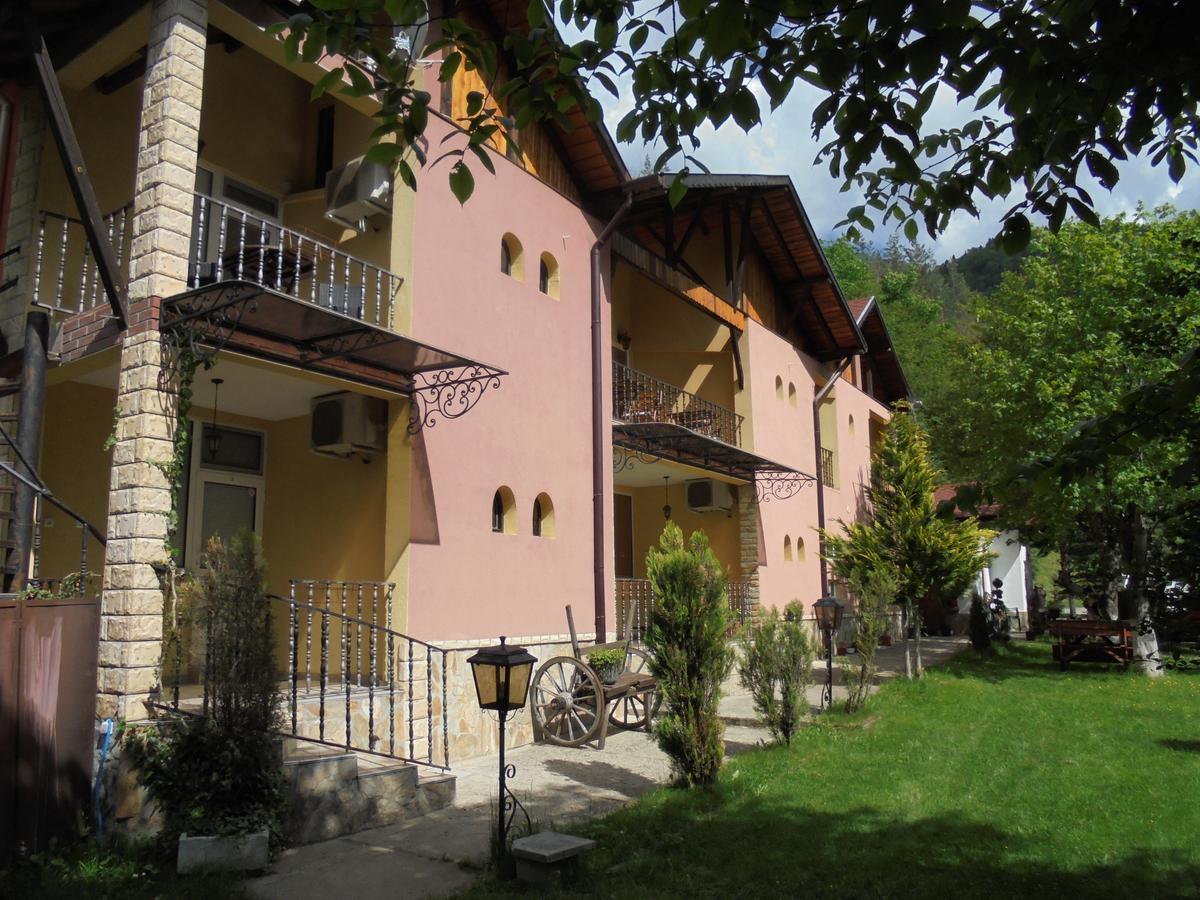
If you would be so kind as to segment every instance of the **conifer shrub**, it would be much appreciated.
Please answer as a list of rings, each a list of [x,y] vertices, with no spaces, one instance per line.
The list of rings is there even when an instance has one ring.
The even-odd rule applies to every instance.
[[[660,548],[651,548],[647,555],[648,575],[656,600],[649,617],[646,641],[652,653],[651,667],[663,699],[663,713],[653,730],[660,746],[669,757],[676,783],[685,786],[715,784],[724,755],[723,726],[718,713],[721,685],[732,669],[734,656],[727,637],[730,616],[727,603],[725,574],[703,531],[696,531],[686,543],[678,525],[668,520],[660,539]]]
[[[843,666],[844,678],[848,693],[844,708],[847,713],[856,712],[864,706],[878,671],[876,657],[880,641],[888,627],[888,608],[895,602],[899,588],[898,580],[891,569],[882,568],[862,575],[851,582],[850,587],[857,599],[857,664]]]
[[[789,744],[808,708],[806,689],[811,684],[814,651],[802,616],[781,616],[777,609],[771,609],[759,624],[746,633],[742,660],[739,666],[739,681],[751,694],[756,711],[777,743]]]

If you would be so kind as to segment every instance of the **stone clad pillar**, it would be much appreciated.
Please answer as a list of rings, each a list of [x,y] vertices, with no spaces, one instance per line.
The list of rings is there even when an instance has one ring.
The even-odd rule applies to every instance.
[[[100,630],[97,716],[135,720],[147,717],[144,701],[157,685],[163,633],[163,598],[154,564],[165,561],[171,503],[169,482],[161,467],[173,458],[176,424],[177,380],[158,328],[161,300],[186,289],[207,27],[207,0],[153,0],[140,125],[131,244],[129,326],[123,340],[117,394],[117,418],[110,486]]]
[[[760,618],[759,567],[760,551],[758,502],[756,498],[754,484],[738,487],[739,541],[742,580],[748,583],[748,602],[750,606],[750,613],[746,619],[757,623]]]

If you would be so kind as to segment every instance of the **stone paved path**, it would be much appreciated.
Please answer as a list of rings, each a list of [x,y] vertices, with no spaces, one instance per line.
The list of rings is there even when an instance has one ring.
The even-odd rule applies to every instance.
[[[487,757],[456,764],[456,805],[413,820],[287,851],[269,874],[246,883],[252,893],[268,900],[361,900],[383,896],[400,899],[448,896],[468,886],[478,875],[486,860],[498,778],[498,758]],[[543,827],[563,828],[572,820],[604,814],[668,780],[669,764],[650,736],[635,732],[611,733],[605,749],[556,747],[542,744],[509,751],[508,758],[518,769],[509,785]],[[756,746],[769,738],[765,730],[756,726],[752,703],[734,675],[727,684],[720,711],[727,721],[726,745],[729,756]],[[925,643],[924,664],[939,662],[964,646],[963,638],[929,640]],[[881,651],[881,680],[904,673],[903,648],[895,647]],[[815,685],[808,695],[815,709],[819,702],[820,688]],[[835,670],[835,701],[844,696]]]

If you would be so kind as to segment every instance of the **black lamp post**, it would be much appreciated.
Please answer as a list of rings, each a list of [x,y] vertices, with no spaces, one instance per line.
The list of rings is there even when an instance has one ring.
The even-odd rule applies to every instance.
[[[499,775],[498,832],[500,853],[507,851],[506,834],[516,809],[521,804],[506,786],[507,779],[515,776],[515,766],[505,766],[505,722],[509,713],[525,708],[533,667],[538,660],[523,648],[506,646],[506,637],[501,636],[499,645],[482,649],[469,658],[480,707],[486,710],[496,710],[499,714]]]
[[[833,651],[833,635],[840,627],[844,608],[842,604],[832,597],[825,597],[814,603],[814,615],[818,626],[825,634],[827,646],[827,679],[822,698],[822,707],[827,708],[832,707],[832,694],[833,678],[832,673]]]

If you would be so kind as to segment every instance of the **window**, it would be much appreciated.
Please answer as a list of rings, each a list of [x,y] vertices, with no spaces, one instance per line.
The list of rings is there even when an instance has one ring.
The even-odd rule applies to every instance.
[[[559,267],[554,257],[548,253],[542,253],[539,262],[539,291],[544,294],[555,299],[559,299],[560,293]]]
[[[790,536],[785,535],[783,545],[783,559],[788,562],[792,561],[793,557],[792,542]]]
[[[532,530],[534,536],[552,539],[556,537],[554,506],[548,494],[541,493],[534,499]]]
[[[781,376],[777,376],[775,380],[775,391],[777,400],[782,401],[784,398],[783,380]]]
[[[239,531],[247,529],[261,535],[265,492],[265,434],[259,432],[196,421],[191,431],[200,438],[191,442],[189,485],[187,491],[185,538],[185,561],[188,566],[198,566],[209,539],[218,536],[226,543]]]
[[[797,395],[794,383],[788,383],[788,404],[794,407],[797,406]]]
[[[805,543],[802,537],[798,536],[795,543],[795,557],[798,562],[804,562],[806,558],[806,554]]]
[[[851,414],[848,418],[848,433],[852,438],[855,434],[856,429],[854,416]]]
[[[515,236],[507,232],[501,239],[501,255],[500,264],[501,272],[517,280],[523,280],[523,269],[522,246]]]
[[[491,527],[493,532],[498,533],[513,534],[517,533],[515,500],[512,490],[506,486],[502,486],[495,491],[492,503],[491,518]]]

